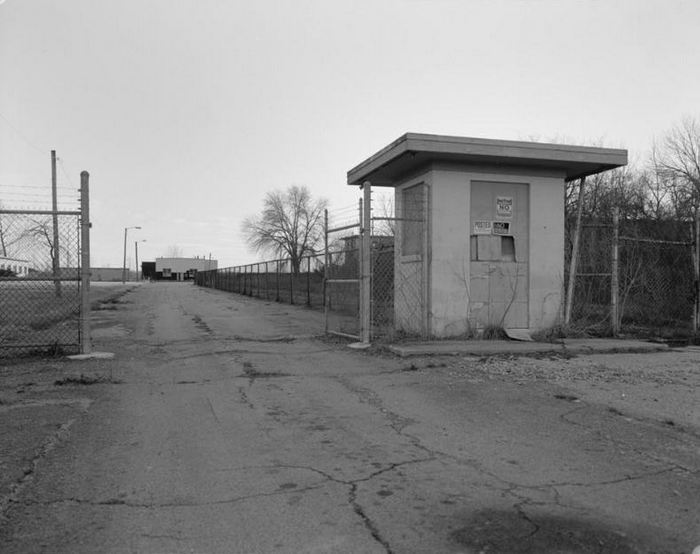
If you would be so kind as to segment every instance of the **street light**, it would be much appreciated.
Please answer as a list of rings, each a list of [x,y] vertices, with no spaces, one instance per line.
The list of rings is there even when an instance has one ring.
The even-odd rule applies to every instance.
[[[138,247],[138,243],[141,242],[146,242],[146,239],[141,239],[134,242],[135,248],[136,273],[137,282],[138,281],[140,281],[139,276]]]
[[[130,227],[124,227],[124,233],[123,266],[122,279],[122,283],[125,284],[126,280],[127,273],[126,256],[127,235],[128,229],[141,229],[141,226],[134,226]]]

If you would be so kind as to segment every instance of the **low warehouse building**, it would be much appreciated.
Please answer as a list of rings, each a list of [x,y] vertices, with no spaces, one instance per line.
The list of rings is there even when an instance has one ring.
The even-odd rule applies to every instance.
[[[203,271],[214,270],[218,268],[218,261],[210,259],[197,257],[193,258],[174,257],[168,258],[156,258],[155,265],[155,278],[159,280],[171,280],[180,281],[193,279],[195,275],[198,271]]]

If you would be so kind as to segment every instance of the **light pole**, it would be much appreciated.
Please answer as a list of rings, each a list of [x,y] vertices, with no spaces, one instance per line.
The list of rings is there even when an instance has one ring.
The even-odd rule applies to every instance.
[[[134,242],[135,248],[136,273],[136,277],[137,281],[140,281],[139,275],[138,248],[138,243],[141,242],[146,242],[146,239],[142,239]]]
[[[126,254],[127,238],[127,234],[129,229],[141,229],[141,226],[134,226],[130,227],[124,227],[124,241],[123,260],[122,283],[125,284],[127,275]]]

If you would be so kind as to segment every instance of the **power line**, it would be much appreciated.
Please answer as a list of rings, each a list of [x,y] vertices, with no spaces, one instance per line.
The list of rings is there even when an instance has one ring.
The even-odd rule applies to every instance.
[[[46,151],[38,147],[30,140],[1,113],[0,114],[0,119],[4,120],[7,125],[28,145],[35,150],[45,155]]]
[[[73,187],[73,182],[68,174],[64,165],[62,157],[58,157],[58,159],[61,169],[63,173],[67,179],[69,184]]]

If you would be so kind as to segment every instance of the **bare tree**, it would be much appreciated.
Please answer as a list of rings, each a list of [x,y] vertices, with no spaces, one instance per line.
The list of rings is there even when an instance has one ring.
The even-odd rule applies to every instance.
[[[263,204],[263,210],[258,216],[246,218],[242,225],[242,231],[249,246],[257,252],[269,252],[275,255],[289,257],[293,273],[298,273],[303,256],[315,253],[317,246],[323,238],[323,214],[327,204],[326,199],[314,199],[306,186],[292,186],[284,191],[273,191],[266,194]]]
[[[659,145],[655,145],[652,158],[657,174],[663,179],[671,193],[677,208],[682,204],[687,205],[691,201],[693,209],[698,210],[700,191],[700,122],[693,118],[687,117],[671,129]]]
[[[7,248],[5,236],[6,233],[2,216],[0,216],[0,248],[2,257],[7,257]],[[0,202],[0,211],[3,207],[2,202]]]
[[[686,117],[667,134],[657,154],[657,167],[663,171],[669,172],[675,176],[684,180],[693,185],[696,190],[700,190],[700,123],[694,118]]]
[[[373,218],[375,218],[375,223],[372,232],[373,235],[378,235],[395,236],[396,229],[395,211],[393,189],[390,195],[384,194],[377,195],[373,200],[372,204]]]
[[[55,245],[53,227],[52,221],[48,217],[39,219],[31,219],[32,224],[25,232],[25,236],[30,237],[44,244],[47,248],[49,253],[54,280],[55,290],[55,296],[60,297],[62,293],[61,289],[60,272],[60,254]]]

